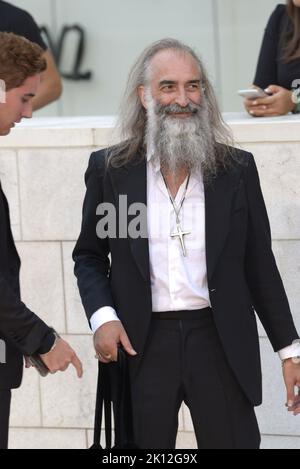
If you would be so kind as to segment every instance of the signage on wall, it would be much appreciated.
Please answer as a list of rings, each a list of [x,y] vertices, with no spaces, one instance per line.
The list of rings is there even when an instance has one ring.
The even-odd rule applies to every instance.
[[[48,45],[53,54],[56,63],[62,77],[66,79],[75,81],[84,80],[88,81],[92,79],[92,71],[81,72],[83,57],[84,59],[86,41],[85,40],[85,30],[80,25],[76,24],[71,26],[63,26],[59,37],[57,41],[55,41],[50,31],[46,26],[42,26],[40,30]],[[63,68],[62,60],[66,43],[71,34],[74,39],[74,59],[70,70],[67,73]]]

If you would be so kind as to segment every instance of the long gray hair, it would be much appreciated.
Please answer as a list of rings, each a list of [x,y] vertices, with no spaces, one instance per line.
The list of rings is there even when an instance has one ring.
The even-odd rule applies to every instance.
[[[147,86],[149,81],[149,72],[152,58],[159,52],[165,50],[175,50],[192,56],[198,65],[201,72],[201,80],[207,102],[209,114],[209,120],[212,127],[217,151],[217,142],[225,145],[225,147],[219,144],[217,154],[218,162],[225,168],[228,162],[226,147],[231,146],[233,142],[231,131],[223,121],[213,89],[209,81],[205,68],[197,55],[192,48],[175,39],[167,38],[157,41],[144,50],[132,68],[129,75],[126,90],[121,104],[119,116],[116,128],[121,142],[109,149],[109,156],[108,163],[115,167],[120,167],[129,163],[133,160],[144,145],[147,118],[146,111],[141,102],[137,91],[140,85]]]

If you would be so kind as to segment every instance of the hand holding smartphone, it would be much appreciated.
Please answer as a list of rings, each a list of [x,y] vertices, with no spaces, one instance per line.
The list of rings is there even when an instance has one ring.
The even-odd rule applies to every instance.
[[[43,361],[39,354],[36,353],[36,354],[26,357],[29,364],[35,368],[42,377],[46,377],[49,373],[49,370],[45,363]]]
[[[260,98],[264,98],[270,96],[272,96],[272,93],[268,93],[260,88],[249,88],[251,89],[247,89],[239,90],[238,93],[240,96],[246,99],[254,100]]]
[[[47,366],[44,362],[41,357],[39,353],[33,353],[35,354],[26,357],[26,359],[29,364],[30,365],[34,367],[42,377],[46,377],[50,372],[49,368]],[[58,333],[52,328],[51,328],[54,335],[55,339],[54,343],[50,351],[52,351],[60,337]]]

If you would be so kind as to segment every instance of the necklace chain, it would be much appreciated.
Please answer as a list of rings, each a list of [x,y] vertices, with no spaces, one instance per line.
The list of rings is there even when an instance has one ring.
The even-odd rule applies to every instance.
[[[161,173],[162,177],[168,192],[169,197],[173,207],[176,217],[176,221],[178,225],[180,223],[179,216],[181,210],[185,199],[190,179],[190,173],[189,173],[186,184],[185,189],[178,207],[177,206],[176,202],[172,195],[168,186],[165,178],[162,172]]]
[[[180,222],[179,215],[185,199],[189,183],[190,177],[190,173],[189,173],[186,184],[185,189],[178,208],[174,198],[173,197],[170,191],[162,172],[161,173],[162,177],[168,192],[170,200],[172,204],[174,211],[176,215],[176,222],[177,232],[173,233],[170,234],[170,235],[172,239],[177,238],[179,239],[184,257],[187,255],[186,250],[184,239],[184,236],[191,234],[191,232],[183,231],[181,227]]]

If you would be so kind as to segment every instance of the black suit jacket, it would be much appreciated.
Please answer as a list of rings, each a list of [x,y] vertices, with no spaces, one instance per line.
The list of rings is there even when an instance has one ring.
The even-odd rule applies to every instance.
[[[20,269],[20,261],[16,250],[11,231],[8,205],[0,184],[0,340],[5,342],[6,356],[6,363],[0,363],[0,389],[11,389],[19,386],[22,378],[23,361],[22,354],[29,355],[37,351],[41,353],[49,350],[54,339],[51,329],[22,303],[20,299],[19,273]]]
[[[260,317],[275,351],[290,345],[298,336],[292,319],[287,299],[271,248],[271,236],[268,218],[259,182],[259,178],[253,156],[241,150],[233,150],[227,155],[233,162],[229,169],[220,171],[213,183],[205,186],[206,248],[208,284],[214,320],[229,363],[246,394],[254,405],[259,405],[262,399],[259,342],[254,308]],[[137,371],[147,339],[147,334],[152,312],[148,239],[98,239],[96,235],[96,225],[100,218],[96,216],[96,207],[102,202],[109,202],[118,207],[118,196],[127,194],[129,205],[135,202],[147,203],[146,178],[146,159],[137,157],[135,162],[121,168],[106,168],[105,161],[106,150],[102,150],[91,155],[86,177],[87,190],[83,210],[82,230],[74,251],[75,269],[82,300],[88,319],[102,306],[111,306],[115,308],[138,355],[130,360],[131,373]],[[111,266],[109,259],[111,253]]]

